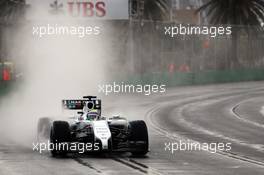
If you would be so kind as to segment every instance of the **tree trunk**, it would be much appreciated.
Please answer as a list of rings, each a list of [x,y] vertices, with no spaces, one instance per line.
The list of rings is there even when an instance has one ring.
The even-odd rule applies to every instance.
[[[240,68],[240,65],[239,60],[237,55],[238,45],[238,34],[239,30],[236,26],[234,27],[233,28],[232,34],[231,47],[231,56],[230,60],[229,60],[231,64],[230,65],[230,69],[235,69]]]
[[[3,25],[0,24],[0,64],[3,60],[2,56],[3,54],[3,44],[2,40],[3,32],[2,27],[3,29]]]

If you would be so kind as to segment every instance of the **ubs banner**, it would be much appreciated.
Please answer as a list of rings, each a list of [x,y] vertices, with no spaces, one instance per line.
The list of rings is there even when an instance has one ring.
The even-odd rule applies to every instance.
[[[129,19],[129,5],[128,0],[26,0],[30,7],[27,14],[27,19],[32,20],[43,19],[53,17],[50,15],[56,15],[56,18],[63,18],[67,17],[83,19],[87,18],[96,19]]]

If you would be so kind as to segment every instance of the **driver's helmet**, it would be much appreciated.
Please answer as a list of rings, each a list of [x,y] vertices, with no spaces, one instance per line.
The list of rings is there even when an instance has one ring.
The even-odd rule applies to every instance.
[[[97,110],[89,110],[91,111],[87,112],[85,118],[86,116],[86,120],[94,120],[99,119],[99,115],[100,116]]]

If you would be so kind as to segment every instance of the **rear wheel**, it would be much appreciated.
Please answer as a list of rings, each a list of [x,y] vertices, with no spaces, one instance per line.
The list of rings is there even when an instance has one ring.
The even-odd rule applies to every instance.
[[[146,124],[144,121],[138,120],[140,121],[133,121],[129,123],[130,125],[130,135],[129,139],[130,147],[132,155],[141,156],[143,156],[148,153],[149,145],[148,136],[148,132]]]
[[[54,121],[51,129],[50,136],[50,140],[51,144],[52,144],[50,148],[51,150],[51,154],[54,156],[60,155],[64,155],[67,153],[68,149],[68,143],[66,142],[70,142],[70,128],[68,122],[64,121]]]

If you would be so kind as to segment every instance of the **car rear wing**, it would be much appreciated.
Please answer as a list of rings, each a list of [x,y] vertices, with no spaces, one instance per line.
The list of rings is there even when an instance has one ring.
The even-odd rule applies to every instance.
[[[97,110],[101,111],[101,100],[96,98],[96,96],[85,96],[84,99],[72,99],[62,100],[62,107],[63,109],[72,110],[82,110],[87,104],[88,109],[93,110]]]

